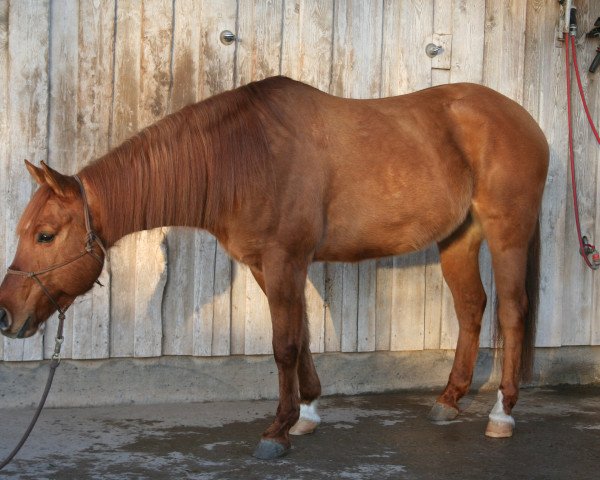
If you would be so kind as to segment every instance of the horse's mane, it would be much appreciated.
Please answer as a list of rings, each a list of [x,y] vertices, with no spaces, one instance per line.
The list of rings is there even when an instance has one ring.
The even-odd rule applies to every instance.
[[[210,229],[216,225],[221,215],[232,210],[252,191],[268,196],[273,187],[271,156],[267,133],[267,123],[281,125],[284,117],[270,93],[289,84],[290,79],[274,78],[235,89],[186,107],[146,128],[82,170],[80,174],[95,192],[102,195],[101,201],[108,219],[108,231],[102,231],[109,245],[126,233],[167,225],[198,227]]]

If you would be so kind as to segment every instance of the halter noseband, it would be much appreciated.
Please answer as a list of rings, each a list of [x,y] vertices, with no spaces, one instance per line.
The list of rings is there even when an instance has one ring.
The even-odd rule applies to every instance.
[[[93,229],[85,189],[81,180],[76,174],[74,177],[79,186],[83,203],[86,234],[85,248],[81,253],[70,259],[37,271],[24,271],[12,269],[7,269],[7,274],[12,274],[34,279],[47,297],[48,297],[59,313],[59,318],[61,327],[67,307],[63,309],[38,277],[38,276],[63,267],[72,263],[89,254],[103,266],[103,259],[93,251],[94,243],[97,243],[106,258],[107,252],[100,238]],[[57,338],[62,338],[62,332],[60,332]]]

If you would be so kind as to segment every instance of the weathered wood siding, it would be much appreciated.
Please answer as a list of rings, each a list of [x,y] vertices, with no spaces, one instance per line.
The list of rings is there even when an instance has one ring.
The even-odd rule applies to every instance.
[[[566,112],[564,50],[554,46],[558,2],[541,0],[184,0],[0,1],[0,248],[0,265],[6,266],[15,252],[15,225],[35,187],[21,164],[24,158],[42,161],[71,174],[135,132],[172,111],[216,93],[270,75],[285,74],[342,97],[368,98],[401,94],[443,83],[467,81],[487,84],[523,104],[539,122],[551,144],[551,163],[541,219],[543,243],[541,306],[537,342],[539,346],[600,345],[600,277],[585,269],[578,254],[567,169]],[[267,301],[247,268],[231,262],[212,236],[205,233],[164,228],[128,236],[113,248],[100,286],[78,300],[68,315],[64,356],[74,358],[141,357],[167,355],[213,356],[270,353],[271,332]],[[310,268],[307,301],[314,352],[444,349],[454,348],[458,331],[450,293],[443,281],[436,247],[410,255],[355,264],[315,264]],[[583,231],[600,243],[599,147],[594,142],[575,96],[576,153]],[[56,319],[52,319],[45,335],[22,341],[0,340],[0,358],[13,361],[41,359],[50,356]],[[594,119],[600,110],[599,76],[582,74]],[[592,0],[577,0],[581,30],[588,30],[599,13]],[[481,254],[481,271],[490,299],[495,295],[490,256],[485,247]],[[480,345],[490,346],[495,302],[490,301],[484,319]],[[579,47],[580,63],[585,70],[596,47],[588,41]],[[425,46],[432,41],[445,46],[444,53],[432,60],[425,55]],[[226,28],[237,33],[238,40],[229,47],[220,43],[219,33]]]

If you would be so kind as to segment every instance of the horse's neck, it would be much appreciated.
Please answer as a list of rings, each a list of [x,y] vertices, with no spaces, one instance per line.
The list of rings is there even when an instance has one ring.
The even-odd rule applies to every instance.
[[[268,121],[259,119],[256,112],[257,101],[252,92],[238,89],[186,108],[146,129],[83,170],[80,175],[89,183],[95,207],[98,211],[101,234],[109,246],[128,233],[165,226],[183,226],[207,229],[214,233],[218,231],[225,215],[254,193],[259,192],[264,196],[273,188],[271,157],[266,131],[271,127]]]
[[[90,191],[89,195],[92,211],[97,217],[96,221],[99,232],[109,246],[124,236],[133,232],[165,226],[184,226],[204,229],[203,216],[204,202],[206,187],[206,172],[204,166],[199,164],[199,159],[192,156],[193,149],[181,148],[181,145],[174,145],[163,137],[151,138],[159,130],[150,128],[116,148],[91,166],[83,170],[81,174]]]

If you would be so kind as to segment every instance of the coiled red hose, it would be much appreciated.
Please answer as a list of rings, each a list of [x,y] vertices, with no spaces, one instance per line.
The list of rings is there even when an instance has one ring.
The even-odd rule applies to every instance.
[[[600,143],[600,138],[591,117],[583,91],[577,61],[575,39],[572,35],[567,34],[565,41],[566,74],[567,94],[568,130],[569,144],[569,153],[570,169],[572,185],[572,193],[577,233],[580,247],[580,252],[587,266],[593,270],[599,268],[589,260],[586,250],[590,248],[594,249],[594,246],[584,242],[581,231],[579,210],[575,170],[575,164],[573,144],[572,119],[571,92],[571,65],[569,51],[571,46],[573,53],[573,58],[579,90],[582,101],[588,120],[598,142]]]

